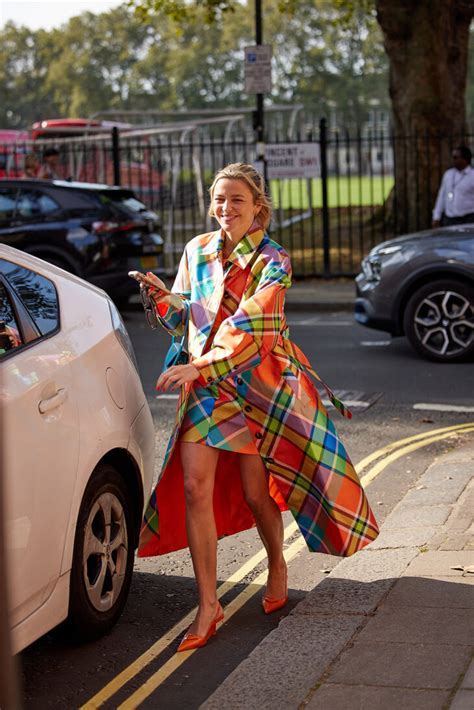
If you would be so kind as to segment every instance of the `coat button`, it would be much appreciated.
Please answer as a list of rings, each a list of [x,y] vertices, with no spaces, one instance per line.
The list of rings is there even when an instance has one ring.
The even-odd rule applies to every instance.
[[[262,439],[263,435],[259,432],[258,431],[255,435],[256,438],[258,439]]]
[[[242,378],[238,377],[236,381],[238,385],[242,385],[243,383],[243,382]]]
[[[207,376],[207,381],[210,382],[212,382],[213,379],[210,375],[208,378]]]
[[[230,295],[228,291],[225,291],[224,294],[224,298],[226,299],[230,297]]]
[[[273,464],[274,463],[274,459],[270,457],[268,457],[267,459],[266,457],[266,462],[270,464]]]
[[[231,267],[232,263],[230,261],[226,261],[224,264],[224,269],[229,269]]]
[[[252,411],[252,407],[250,405],[246,405],[244,409],[245,409],[246,412],[250,412]]]

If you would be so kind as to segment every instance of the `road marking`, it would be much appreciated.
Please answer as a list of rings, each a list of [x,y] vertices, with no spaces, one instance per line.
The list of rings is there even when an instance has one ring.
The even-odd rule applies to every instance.
[[[367,486],[392,462],[416,449],[461,433],[474,432],[474,422],[434,430],[402,439],[387,445],[369,455],[355,466],[358,474],[374,461],[386,456],[360,478],[362,486]],[[92,710],[100,707],[160,654],[188,628],[195,616],[198,608],[194,608],[171,629],[81,707],[80,710]],[[118,707],[123,710],[135,709],[195,651],[176,654],[168,661],[125,701]],[[266,557],[266,551],[262,548],[222,584],[217,588],[217,597],[220,598],[234,587]],[[226,621],[230,618],[253,596],[259,591],[266,582],[267,574],[266,569],[230,603],[225,607]],[[301,536],[283,552],[288,562],[305,547],[305,540]],[[296,522],[292,522],[284,531],[285,541],[298,530]]]
[[[468,427],[457,430],[436,435],[432,437],[426,437],[426,438],[408,445],[390,454],[383,459],[370,469],[371,470],[360,479],[367,485],[383,470],[394,461],[403,456],[411,452],[435,442],[457,435],[459,433],[466,433],[474,431],[474,425],[469,428]]]
[[[457,412],[470,413],[474,412],[474,406],[466,406],[449,404],[425,403],[417,403],[413,405],[413,409],[418,410],[430,411],[451,412]]]
[[[391,345],[391,340],[387,340],[385,341],[361,341],[360,345],[367,347],[383,347]]]
[[[159,399],[172,400],[178,399],[180,395],[178,394],[161,394],[155,396],[155,399]]]
[[[194,649],[186,652],[176,653],[172,657],[126,700],[119,706],[117,710],[134,710],[147,698],[174,672],[194,654],[199,649]],[[225,617],[223,625],[247,603],[247,601],[260,591],[266,582],[267,576],[267,570],[265,570],[230,603],[225,608]],[[291,561],[305,546],[305,540],[300,536],[284,553],[284,557],[287,562]]]
[[[395,450],[412,442],[427,438],[430,438],[437,434],[441,434],[447,432],[457,432],[461,433],[464,428],[468,428],[474,426],[474,422],[467,422],[469,423],[453,425],[425,432],[393,442],[380,448],[363,459],[355,466],[357,473],[360,475],[363,470],[373,462]]]
[[[190,626],[197,612],[197,606],[184,617],[142,654],[120,673],[116,676],[83,706],[79,710],[91,710],[102,705],[130,680],[140,672],[152,661],[156,658]],[[219,599],[241,582],[252,570],[266,558],[266,550],[262,548],[245,563],[223,583],[217,588],[217,595]],[[284,540],[289,539],[299,528],[294,521],[284,529]]]

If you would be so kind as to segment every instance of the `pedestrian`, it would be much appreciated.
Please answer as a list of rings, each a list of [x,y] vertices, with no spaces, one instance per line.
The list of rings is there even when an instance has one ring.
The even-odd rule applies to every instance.
[[[162,326],[178,339],[187,336],[189,363],[171,366],[160,375],[156,387],[164,391],[181,390],[175,425],[169,442],[161,475],[148,505],[140,537],[139,557],[158,555],[189,546],[199,594],[199,611],[177,650],[183,651],[203,646],[215,632],[217,623],[224,618],[216,593],[217,538],[256,526],[268,556],[268,580],[262,603],[265,614],[281,609],[288,600],[287,566],[283,554],[283,525],[281,511],[290,509],[311,551],[347,556],[376,539],[378,527],[356,473],[309,375],[319,379],[301,350],[290,339],[284,311],[285,292],[292,282],[289,255],[265,233],[271,219],[271,205],[262,178],[251,165],[236,163],[218,171],[210,189],[211,204],[209,214],[217,219],[221,229],[197,236],[186,245],[172,290],[149,272],[155,286],[142,287],[142,297],[148,297]],[[351,415],[328,389],[329,398],[345,416]]]
[[[32,153],[25,155],[24,163],[24,168],[22,177],[27,178],[37,178],[40,170],[40,163],[37,156]]]
[[[59,180],[63,179],[59,162],[60,153],[56,148],[52,147],[43,151],[43,162],[38,177],[47,180]]]
[[[443,176],[433,212],[433,219],[432,226],[437,227],[447,225],[470,223],[474,222],[474,171],[471,166],[472,152],[466,145],[459,145],[453,151],[452,155],[453,167],[448,169]]]

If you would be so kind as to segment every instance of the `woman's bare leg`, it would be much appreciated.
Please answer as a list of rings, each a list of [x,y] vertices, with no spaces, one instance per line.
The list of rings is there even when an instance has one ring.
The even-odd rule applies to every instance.
[[[285,597],[287,582],[287,567],[283,555],[283,523],[281,513],[278,506],[269,494],[268,481],[268,475],[264,465],[259,455],[241,455],[239,458],[241,478],[246,500],[255,518],[258,531],[267,552],[269,570],[266,595],[273,598],[279,599]]]
[[[190,551],[199,594],[199,607],[197,615],[189,630],[193,634],[204,636],[216,615],[218,603],[216,593],[217,537],[213,505],[213,497],[215,474],[219,453],[216,449],[198,444],[183,442],[179,446],[184,475],[184,485],[186,505],[186,526]]]

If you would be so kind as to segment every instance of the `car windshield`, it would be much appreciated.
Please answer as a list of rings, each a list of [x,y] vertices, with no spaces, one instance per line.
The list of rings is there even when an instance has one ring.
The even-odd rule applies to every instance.
[[[141,213],[149,210],[144,203],[135,198],[132,193],[119,191],[109,191],[100,193],[100,199],[103,205],[114,206],[126,211],[129,213]]]

